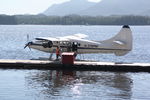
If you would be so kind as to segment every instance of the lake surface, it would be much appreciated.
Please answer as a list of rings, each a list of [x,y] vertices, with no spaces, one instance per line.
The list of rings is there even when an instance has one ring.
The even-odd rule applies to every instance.
[[[150,74],[148,73],[118,73],[112,72],[90,71],[64,71],[42,70],[0,70],[0,100],[149,100],[150,98],[150,84],[149,86],[150,80]]]
[[[122,73],[112,72],[90,71],[67,71],[45,70],[6,70],[0,69],[0,100],[51,100],[49,99],[56,100],[85,100],[83,99],[92,100],[150,100],[150,73]],[[15,25],[11,26],[7,25],[5,26],[1,25],[0,28],[0,59],[36,59],[39,57],[44,57],[48,58],[49,54],[34,50],[24,49],[25,44],[27,41],[27,34],[29,34],[31,40],[37,37],[42,37],[53,36],[51,37],[69,35],[79,33],[83,33],[89,35],[88,39],[95,40],[103,40],[108,39],[116,34],[121,28],[121,26],[65,26],[57,25],[53,26],[39,25],[33,26],[35,25]],[[126,62],[133,62],[150,63],[150,47],[149,43],[150,39],[150,26],[131,26],[133,33],[133,50],[125,56],[118,57],[112,54],[88,54],[77,57],[83,59],[101,61]]]
[[[121,27],[122,26],[63,26],[59,25],[53,26],[46,26],[36,25],[38,26],[30,25],[18,25],[10,26],[12,25],[8,26],[0,26],[0,41],[1,39],[0,46],[0,59],[32,59],[40,57],[49,57],[49,54],[34,50],[24,49],[24,47],[27,42],[27,35],[28,33],[30,37],[30,41],[37,37],[45,37],[49,36],[53,37],[58,36],[63,36],[70,35],[78,33],[83,33],[89,36],[87,39],[96,40],[103,40],[108,39],[112,37],[120,31]],[[133,32],[133,49],[131,52],[124,56],[118,57],[113,54],[85,54],[81,56],[79,54],[78,58],[90,60],[104,61],[123,62],[150,62],[150,49],[149,51],[150,45],[149,46],[150,36],[150,26],[131,26],[131,28]]]

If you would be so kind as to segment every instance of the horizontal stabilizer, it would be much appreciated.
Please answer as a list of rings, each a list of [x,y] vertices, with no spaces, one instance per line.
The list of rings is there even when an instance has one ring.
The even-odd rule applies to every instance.
[[[124,45],[125,43],[121,41],[112,41],[115,43],[120,45]]]
[[[122,56],[126,55],[129,51],[118,51],[120,52],[115,52],[115,55],[118,56]]]

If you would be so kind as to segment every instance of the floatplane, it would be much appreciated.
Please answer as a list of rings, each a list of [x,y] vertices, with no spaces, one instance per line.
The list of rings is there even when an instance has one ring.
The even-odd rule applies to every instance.
[[[38,37],[34,39],[36,40],[27,43],[24,48],[28,47],[34,49],[45,52],[50,53],[55,53],[57,47],[59,47],[61,49],[61,53],[64,52],[76,52],[77,54],[81,54],[98,53],[112,53],[116,55],[117,56],[122,56],[126,54],[130,51],[132,50],[132,32],[129,26],[128,25],[124,25],[118,33],[113,37],[107,40],[101,41],[96,41],[88,40],[86,39],[87,35],[83,34],[75,34],[70,36],[58,37],[55,38],[51,37]]]

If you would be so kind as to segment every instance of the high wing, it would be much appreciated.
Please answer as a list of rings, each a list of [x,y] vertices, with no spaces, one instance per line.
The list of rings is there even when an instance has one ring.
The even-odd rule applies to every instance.
[[[47,40],[47,41],[51,40],[52,41],[56,41],[57,39],[58,38],[46,37],[39,37],[34,39],[39,40]]]
[[[67,41],[71,39],[83,39],[87,37],[88,37],[88,36],[84,34],[79,33],[77,34],[71,35],[62,37],[58,37],[54,38],[50,37],[42,37],[34,38],[37,40],[41,40],[54,41]]]
[[[71,35],[62,37],[58,37],[58,38],[63,39],[83,39],[87,37],[88,37],[88,36],[84,34],[79,33],[77,34]]]

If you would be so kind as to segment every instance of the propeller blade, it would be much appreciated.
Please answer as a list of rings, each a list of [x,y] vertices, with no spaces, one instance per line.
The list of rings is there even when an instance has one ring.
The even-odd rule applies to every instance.
[[[24,49],[28,46],[27,43],[24,47]]]
[[[31,52],[31,49],[28,45],[28,47]]]
[[[29,42],[29,34],[27,34],[27,42]]]
[[[29,47],[30,51],[31,50],[30,46],[32,43],[33,42],[29,42],[25,45],[24,49],[27,47]]]

